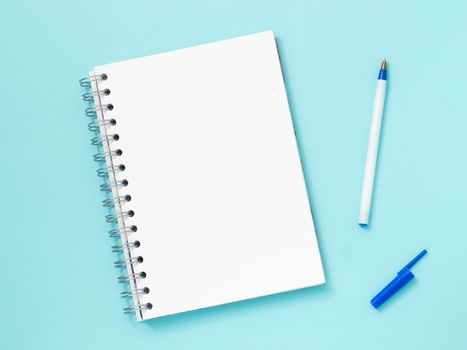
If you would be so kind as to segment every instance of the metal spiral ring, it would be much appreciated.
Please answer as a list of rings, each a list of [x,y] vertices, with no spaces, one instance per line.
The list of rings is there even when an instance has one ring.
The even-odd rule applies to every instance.
[[[119,196],[115,198],[110,198],[103,200],[103,206],[106,207],[114,207],[117,203],[128,202],[132,199],[130,195],[122,195],[124,196]]]
[[[119,283],[127,283],[131,280],[142,279],[146,278],[147,274],[143,271],[144,272],[137,273],[133,273],[120,276],[118,278]]]
[[[117,222],[119,218],[122,219],[135,216],[134,215],[134,211],[132,210],[131,210],[124,212],[120,212],[112,214],[106,215],[106,221],[110,223],[112,223]]]
[[[108,157],[111,158],[115,157],[120,156],[123,154],[122,150],[118,149],[116,150],[105,152],[101,152],[94,154],[93,158],[94,160],[94,161],[102,163],[105,162]]]
[[[89,88],[92,86],[92,82],[97,81],[101,81],[109,79],[107,78],[109,77],[105,74],[102,74],[98,75],[91,75],[93,76],[83,78],[79,80],[79,83],[81,87]]]
[[[147,310],[151,310],[153,306],[151,303],[147,303],[145,304],[140,304],[129,307],[123,309],[125,315],[126,314],[133,314],[137,312],[138,311]]]
[[[128,265],[133,264],[138,264],[143,262],[143,258],[140,256],[136,257],[133,257],[128,259],[120,260],[114,262],[114,267],[117,268],[124,268]]]
[[[113,182],[107,182],[103,184],[100,185],[100,190],[105,192],[109,192],[112,191],[113,188],[117,188],[124,187],[128,186],[128,181],[125,179],[122,180]]]
[[[101,191],[112,192],[112,198],[103,200],[103,206],[110,208],[115,208],[115,212],[106,216],[106,221],[110,223],[118,223],[120,227],[109,231],[109,237],[122,239],[119,243],[111,247],[112,252],[118,253],[125,252],[125,259],[114,262],[115,268],[128,268],[128,273],[117,278],[120,283],[131,283],[131,290],[122,292],[121,297],[134,297],[135,305],[123,309],[125,314],[140,313],[144,310],[150,310],[154,306],[150,303],[142,304],[138,295],[149,294],[149,287],[139,288],[135,280],[147,278],[145,272],[136,273],[133,266],[144,262],[141,256],[132,257],[133,249],[140,247],[141,243],[137,240],[129,242],[126,236],[137,231],[136,225],[125,226],[125,218],[131,218],[135,214],[133,210],[122,211],[122,204],[131,201],[131,195],[120,195],[118,189],[128,185],[127,179],[117,180],[115,174],[125,170],[124,164],[115,165],[113,158],[122,155],[121,149],[111,150],[109,143],[119,140],[119,134],[107,134],[107,128],[116,125],[117,121],[113,119],[104,119],[103,114],[114,109],[113,103],[100,104],[100,96],[108,96],[112,92],[108,88],[97,90],[98,82],[109,79],[106,74],[99,74],[80,79],[80,86],[94,89],[82,95],[83,100],[89,102],[97,102],[94,106],[87,107],[85,113],[87,117],[100,118],[91,121],[88,125],[89,131],[99,133],[102,129],[103,133],[92,138],[91,143],[96,146],[103,146],[104,150],[93,155],[94,161],[108,165],[97,170],[97,175],[102,178],[111,177],[107,182],[100,185]]]
[[[103,89],[105,90],[101,90],[93,92],[89,92],[82,95],[83,100],[88,102],[92,102],[94,101],[94,97],[99,96],[106,96],[110,95],[111,91],[108,89]]]
[[[104,168],[101,168],[97,170],[97,175],[100,177],[108,177],[110,172],[116,173],[121,172],[125,170],[125,166],[122,164],[118,165],[117,165]]]
[[[105,119],[101,121],[95,121],[88,124],[88,129],[93,132],[97,132],[101,130],[99,129],[104,126],[113,126],[117,124],[116,120],[112,118],[113,119]]]
[[[91,139],[91,144],[94,145],[98,146],[104,143],[105,142],[118,141],[119,139],[119,135],[117,134],[112,134],[114,135],[98,136],[97,136]]]
[[[125,291],[120,293],[121,297],[124,298],[132,297],[138,295],[144,294],[148,294],[150,291],[148,287],[143,287],[145,288],[141,288],[129,291]]]
[[[101,111],[103,112],[112,111],[114,107],[113,104],[105,104],[103,105],[99,105],[91,107],[86,108],[85,112],[86,116],[90,117],[94,117],[97,116],[97,112]]]
[[[137,226],[133,225],[132,226],[128,226],[121,229],[113,229],[109,231],[109,236],[112,238],[119,237],[124,234],[129,234],[133,233],[137,231]]]
[[[87,117],[94,118],[98,117],[97,116],[97,114],[93,107],[89,107],[85,109],[85,113]]]
[[[112,252],[114,253],[123,252],[123,251],[132,249],[141,247],[140,246],[140,242],[138,241],[132,241],[134,242],[123,243],[125,244],[116,245],[112,246]]]

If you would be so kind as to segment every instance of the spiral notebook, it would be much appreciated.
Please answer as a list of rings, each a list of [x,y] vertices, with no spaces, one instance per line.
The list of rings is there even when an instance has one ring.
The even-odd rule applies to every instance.
[[[92,143],[99,148],[93,159],[101,164],[97,174],[102,178],[101,190],[107,195],[103,203],[109,210],[107,217],[115,251],[119,257],[114,266],[122,271],[119,280],[128,287],[121,294],[129,300],[124,312],[136,314],[139,321],[322,284],[325,280],[303,173],[287,98],[276,41],[272,31],[255,34],[194,47],[96,67],[80,84],[89,89],[82,97],[90,103],[85,113],[90,118],[89,129],[94,133]]]

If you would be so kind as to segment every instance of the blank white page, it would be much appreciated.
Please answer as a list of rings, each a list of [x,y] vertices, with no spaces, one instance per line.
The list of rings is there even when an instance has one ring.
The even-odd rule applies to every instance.
[[[142,320],[268,295],[324,283],[324,275],[291,117],[274,34],[269,31],[205,45],[97,67],[95,74],[107,74],[108,79],[98,83],[99,90],[110,88],[111,94],[100,99],[103,104],[112,103],[115,109],[104,113],[105,118],[116,118],[117,124],[107,129],[108,133],[117,133],[121,138],[112,144],[112,149],[123,149],[123,155],[115,159],[115,164],[124,164],[126,169],[117,175],[117,179],[127,179],[130,185],[118,191],[120,195],[131,194],[132,200],[123,207],[135,211],[134,217],[125,219],[125,225],[137,225],[138,231],[131,236],[142,244],[131,252],[133,256],[142,256],[145,260],[134,269],[146,272],[147,278],[137,281],[138,288],[149,287],[150,293],[141,297],[140,303],[152,302],[153,308],[138,315]]]

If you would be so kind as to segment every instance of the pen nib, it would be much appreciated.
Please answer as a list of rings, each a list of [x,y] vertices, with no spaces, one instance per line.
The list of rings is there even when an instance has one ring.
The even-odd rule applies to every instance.
[[[386,59],[384,59],[381,65],[381,69],[384,70],[386,70],[387,64],[387,63]]]

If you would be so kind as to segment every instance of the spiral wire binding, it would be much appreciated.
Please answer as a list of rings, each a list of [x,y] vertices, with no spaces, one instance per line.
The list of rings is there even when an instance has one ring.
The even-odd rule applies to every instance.
[[[134,216],[134,211],[130,210],[123,212],[119,212],[112,214],[110,214],[106,215],[106,221],[110,223],[117,223],[118,221],[118,219],[122,219],[132,217]]]
[[[115,205],[121,202],[127,202],[131,201],[131,196],[129,195],[122,195],[124,196],[119,196],[115,198],[112,198],[103,200],[103,206],[106,207],[115,207]]]
[[[97,170],[97,175],[100,177],[109,177],[109,173],[113,172],[114,173],[120,172],[125,170],[125,166],[123,164],[119,164],[121,165],[112,166],[105,168],[101,168]]]
[[[131,279],[142,279],[146,278],[146,273],[144,272],[140,272],[142,273],[131,274],[120,276],[118,279],[120,283],[129,283],[127,282]]]
[[[109,89],[106,89],[102,90],[94,92],[89,92],[82,95],[84,101],[91,102],[93,102],[95,97],[99,95],[110,95],[110,91],[111,92]]]
[[[107,182],[100,185],[101,192],[102,191],[107,192],[111,192],[113,188],[116,188],[125,187],[128,185],[128,181],[125,179],[122,180],[109,183],[110,182]]]
[[[118,149],[117,150],[106,152],[101,152],[94,154],[93,158],[94,160],[95,161],[99,163],[105,163],[107,158],[109,157],[114,158],[123,154],[122,150]]]
[[[128,264],[129,265],[135,265],[143,262],[145,260],[140,256],[136,257],[132,257],[128,259],[119,260],[114,262],[114,267],[117,268],[126,268]]]
[[[147,303],[143,304],[140,304],[124,308],[124,314],[133,314],[139,311],[146,310],[151,310],[153,306],[152,303]]]
[[[113,238],[117,237],[121,237],[121,235],[129,235],[132,233],[137,231],[137,226],[133,225],[134,226],[128,226],[121,229],[114,229],[109,231],[109,237]]]
[[[121,293],[122,298],[133,298],[135,304],[123,309],[125,314],[133,314],[138,313],[142,318],[142,311],[152,309],[152,303],[139,303],[139,296],[145,295],[150,292],[148,287],[137,288],[136,281],[146,278],[146,272],[134,272],[134,265],[142,263],[144,259],[140,256],[132,256],[132,251],[140,247],[141,243],[137,240],[128,241],[128,236],[137,231],[137,226],[133,225],[129,226],[124,225],[125,219],[135,216],[134,210],[123,210],[122,205],[131,201],[131,196],[127,194],[119,196],[118,191],[128,185],[128,179],[117,180],[115,175],[125,170],[125,164],[114,165],[115,159],[123,154],[121,149],[110,149],[111,143],[119,140],[119,134],[107,134],[107,128],[117,124],[116,118],[105,119],[104,114],[114,109],[113,104],[100,104],[100,98],[111,94],[111,89],[97,89],[98,84],[108,79],[108,74],[99,74],[80,79],[79,83],[81,87],[89,89],[96,87],[94,91],[87,92],[82,95],[83,101],[94,102],[93,106],[86,108],[85,113],[87,117],[95,119],[88,124],[88,129],[92,132],[99,134],[91,139],[91,144],[105,149],[93,155],[93,160],[99,163],[104,163],[108,165],[97,170],[97,175],[107,181],[100,185],[100,190],[111,194],[113,198],[103,199],[103,206],[115,210],[106,216],[106,221],[113,224],[118,224],[119,228],[110,230],[108,235],[112,238],[119,238],[120,243],[111,247],[113,253],[124,254],[124,258],[113,263],[115,267],[121,269],[126,268],[128,272],[118,277],[118,283],[130,284],[130,289]]]
[[[100,122],[95,121],[88,124],[88,129],[93,132],[98,132],[102,126],[112,126],[116,125],[116,120],[114,119],[107,119],[109,120],[98,121]]]
[[[120,294],[122,298],[127,298],[136,295],[144,294],[148,294],[149,292],[150,291],[148,287],[144,287],[144,288],[135,289],[135,290],[121,292]]]
[[[81,87],[87,88],[91,88],[93,82],[103,81],[108,79],[108,76],[105,74],[101,74],[99,75],[95,75],[88,77],[83,78],[79,80],[79,83]]]
[[[127,243],[121,244],[120,244],[112,246],[112,252],[116,253],[121,252],[122,252],[126,249],[131,249],[140,247],[140,242],[138,241],[135,241]]]
[[[119,140],[119,136],[118,134],[114,134],[112,135],[108,135],[102,136],[100,135],[92,138],[91,140],[91,144],[96,146],[100,146],[104,144],[105,143],[109,143],[113,141],[117,141]]]

